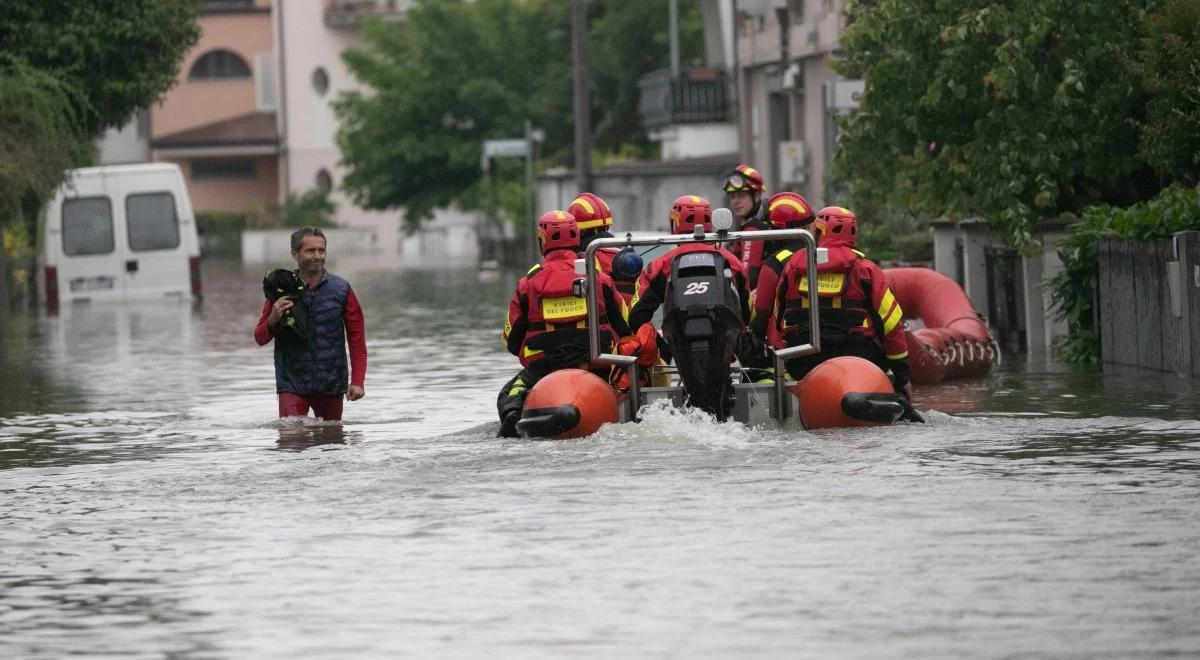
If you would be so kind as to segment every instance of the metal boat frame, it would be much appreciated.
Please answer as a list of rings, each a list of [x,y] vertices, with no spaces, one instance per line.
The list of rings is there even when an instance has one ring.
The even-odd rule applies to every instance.
[[[605,364],[627,369],[629,376],[629,396],[620,407],[620,421],[636,421],[638,412],[643,406],[664,398],[679,406],[684,406],[686,393],[681,385],[664,387],[641,387],[639,383],[640,369],[635,357],[601,352],[598,332],[597,305],[597,251],[604,248],[620,248],[638,246],[680,245],[692,243],[723,243],[734,241],[800,240],[806,245],[808,291],[817,291],[817,263],[824,263],[827,258],[826,249],[817,247],[814,235],[806,229],[795,229],[734,232],[720,230],[707,234],[699,226],[693,235],[664,235],[636,238],[627,233],[624,237],[600,238],[589,243],[582,260],[577,260],[577,270],[586,275],[586,288],[590,358],[593,364]],[[770,347],[774,366],[774,384],[734,383],[734,405],[731,418],[751,426],[801,427],[796,398],[788,395],[788,388],[797,382],[788,380],[785,362],[790,359],[820,353],[819,306],[810,307],[810,342],[803,345],[776,350]],[[716,209],[714,217],[718,214],[726,209]]]

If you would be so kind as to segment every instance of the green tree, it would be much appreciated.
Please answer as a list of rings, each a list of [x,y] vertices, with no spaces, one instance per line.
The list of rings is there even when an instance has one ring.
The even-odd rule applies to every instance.
[[[5,316],[10,303],[9,282],[32,255],[29,251],[35,231],[36,212],[48,194],[62,179],[64,170],[87,157],[91,150],[76,121],[75,110],[78,106],[74,90],[46,72],[31,69],[22,63],[0,60],[8,65],[0,69],[0,322]],[[10,258],[16,259],[12,269],[8,266]],[[23,216],[28,222],[18,222]]]
[[[85,135],[96,136],[106,129],[124,123],[136,109],[148,106],[174,84],[182,57],[200,35],[195,21],[198,5],[197,0],[5,0],[0,15],[0,52],[35,69],[48,72],[79,93],[74,96],[76,121]]]
[[[0,68],[0,227],[10,220],[21,216],[26,207],[38,205],[44,196],[62,180],[64,170],[87,158],[91,150],[77,118],[76,109],[81,105],[77,91],[48,72],[33,69],[22,63],[9,61],[7,66]]]
[[[411,227],[436,209],[460,198],[481,178],[480,145],[484,139],[509,138],[521,135],[523,120],[530,119],[546,131],[549,144],[563,144],[568,134],[564,118],[570,111],[569,44],[559,3],[548,0],[477,0],[419,2],[407,14],[406,25],[401,29],[370,21],[364,28],[365,49],[349,50],[343,57],[353,73],[373,90],[366,94],[353,93],[342,96],[335,105],[340,121],[338,140],[349,171],[342,184],[358,205],[374,209],[405,206]]]
[[[950,217],[981,216],[990,220],[1008,242],[1023,247],[1032,244],[1032,226],[1039,219],[1079,211],[1093,203],[1129,204],[1153,195],[1159,186],[1137,155],[1138,133],[1132,118],[1141,116],[1140,91],[1128,64],[1139,42],[1141,19],[1155,0],[1109,0],[1101,3],[1072,0],[876,0],[857,0],[848,7],[851,23],[843,37],[844,56],[839,65],[844,74],[866,78],[863,111],[844,122],[834,176],[851,181],[851,204],[872,211]]]
[[[1136,55],[1136,69],[1141,76],[1151,97],[1147,107],[1147,118],[1141,126],[1141,152],[1146,161],[1165,179],[1195,185],[1200,179],[1200,0],[1168,0],[1162,10],[1148,18],[1142,47]]]
[[[174,83],[181,58],[198,37],[195,19],[198,4],[193,0],[6,0],[0,15],[0,235],[6,240],[0,241],[0,310],[8,308],[6,246],[28,243],[36,230],[36,211],[62,180],[65,169],[88,162],[94,152],[91,141],[105,129],[122,123],[138,108],[147,107]]]
[[[568,4],[559,0],[422,0],[409,11],[403,28],[370,22],[364,29],[365,47],[344,54],[348,67],[371,91],[344,95],[334,104],[340,121],[338,141],[349,170],[343,184],[356,203],[371,209],[405,208],[408,228],[415,228],[436,208],[456,202],[468,208],[488,207],[523,208],[519,188],[520,167],[498,161],[491,190],[483,186],[480,153],[483,140],[520,137],[526,118],[546,134],[539,159],[551,165],[568,165],[573,141],[571,51]],[[666,3],[614,0],[589,3],[589,56],[595,141],[598,153],[641,153],[647,143],[637,115],[637,77],[668,64]],[[698,4],[681,2],[681,37],[685,62],[693,62],[702,44]]]

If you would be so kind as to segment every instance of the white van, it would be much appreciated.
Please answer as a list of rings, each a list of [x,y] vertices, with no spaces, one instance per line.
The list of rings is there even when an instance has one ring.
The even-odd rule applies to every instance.
[[[199,297],[201,293],[198,235],[190,202],[180,169],[176,164],[136,164],[73,169],[42,211],[39,232],[39,263],[42,301],[53,311],[59,305],[79,301],[117,301]]]

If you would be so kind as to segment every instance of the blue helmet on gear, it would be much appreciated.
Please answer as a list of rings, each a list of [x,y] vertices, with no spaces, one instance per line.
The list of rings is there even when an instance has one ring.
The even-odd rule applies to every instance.
[[[623,279],[629,280],[637,278],[643,269],[644,263],[643,258],[631,246],[627,246],[615,255],[612,262],[612,274],[616,277]]]

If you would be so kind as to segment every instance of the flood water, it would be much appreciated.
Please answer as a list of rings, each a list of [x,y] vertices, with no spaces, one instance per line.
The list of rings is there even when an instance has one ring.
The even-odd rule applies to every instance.
[[[1153,372],[1083,373],[1011,359],[987,380],[918,389],[914,400],[930,423],[871,430],[771,433],[664,409],[647,411],[641,424],[606,427],[594,438],[556,443],[494,438],[495,392],[518,368],[498,339],[515,273],[487,281],[470,270],[348,274],[365,308],[370,357],[365,400],[347,404],[345,426],[277,422],[270,348],[257,348],[250,334],[260,312],[262,268],[207,261],[203,307],[165,304],[67,309],[59,318],[13,318],[0,335],[0,657],[379,657],[789,658],[800,657],[1149,657],[1200,653],[1200,384]]]

